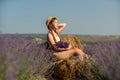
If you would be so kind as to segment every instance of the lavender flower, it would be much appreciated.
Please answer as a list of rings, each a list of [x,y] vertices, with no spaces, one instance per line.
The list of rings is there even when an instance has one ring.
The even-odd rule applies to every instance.
[[[1,71],[5,71],[1,73],[6,73],[3,78],[0,78],[2,80],[3,80],[4,77],[4,80],[16,80],[16,75],[18,79],[19,80],[20,76],[22,76],[21,71],[27,71],[29,72],[28,76],[26,73],[24,76],[27,76],[25,77],[23,79],[23,80],[27,78],[26,77],[29,77],[26,79],[31,80],[30,79],[29,75],[31,75],[35,77],[35,76],[39,74],[39,75],[43,75],[49,66],[51,66],[50,61],[51,57],[52,57],[51,55],[52,51],[48,50],[46,50],[46,48],[44,44],[39,44],[31,40],[24,39],[18,36],[20,35],[16,34],[18,35],[2,34],[0,36],[0,51],[1,49],[3,54],[4,52],[5,57],[4,59],[0,59],[2,63],[0,63],[0,66],[3,66],[4,66],[4,64],[8,67],[6,68],[8,69],[4,70]],[[0,67],[0,72],[2,68]],[[1,57],[1,53],[0,55]],[[22,73],[24,74],[24,72]]]
[[[94,57],[94,58],[96,62],[97,63],[95,63],[97,67],[99,70],[99,72],[105,76],[110,80],[119,80],[120,78],[119,76],[120,72],[120,66],[119,68],[120,64],[120,41],[115,41],[117,42],[103,42],[92,45],[85,46],[84,49],[84,53],[85,51],[88,55],[89,54]]]
[[[68,48],[69,44],[68,42],[64,42],[60,41],[56,43],[56,46],[59,48]]]

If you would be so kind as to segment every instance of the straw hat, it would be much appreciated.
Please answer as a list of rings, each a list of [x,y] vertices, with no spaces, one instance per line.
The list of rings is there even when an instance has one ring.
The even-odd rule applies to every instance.
[[[46,21],[46,26],[48,27],[50,23],[53,18],[57,19],[57,17],[56,16],[53,16],[49,17]]]

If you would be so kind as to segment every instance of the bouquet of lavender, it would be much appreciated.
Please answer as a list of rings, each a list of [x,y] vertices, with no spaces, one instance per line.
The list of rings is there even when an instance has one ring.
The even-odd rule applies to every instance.
[[[70,43],[66,42],[58,41],[57,43],[56,41],[56,46],[59,48],[68,48],[69,44]]]

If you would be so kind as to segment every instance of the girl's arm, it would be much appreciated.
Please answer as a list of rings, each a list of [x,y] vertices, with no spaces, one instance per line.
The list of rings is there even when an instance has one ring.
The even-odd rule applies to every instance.
[[[57,51],[64,51],[69,50],[73,47],[69,44],[69,47],[67,48],[59,48],[55,45],[53,45],[56,52]]]
[[[57,32],[59,33],[66,27],[66,23],[61,23],[57,25],[59,26],[58,27]]]

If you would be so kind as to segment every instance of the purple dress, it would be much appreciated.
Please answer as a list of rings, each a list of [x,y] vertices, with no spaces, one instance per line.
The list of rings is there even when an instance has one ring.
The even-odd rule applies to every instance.
[[[57,43],[56,41],[56,46],[59,48],[68,48],[69,44],[70,43],[66,42],[58,41]]]

